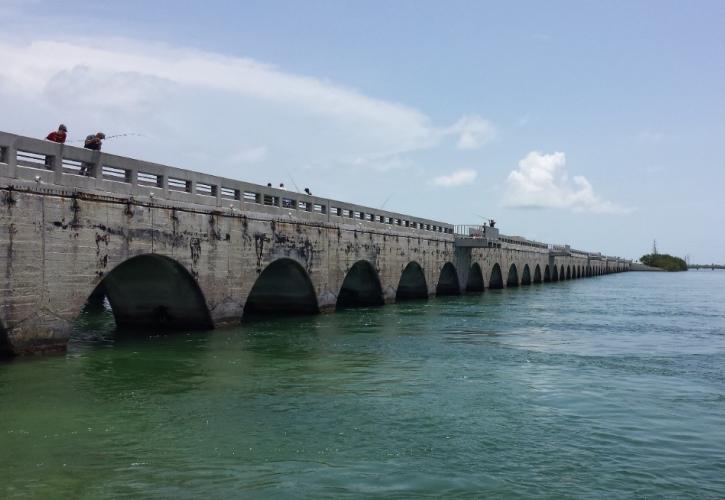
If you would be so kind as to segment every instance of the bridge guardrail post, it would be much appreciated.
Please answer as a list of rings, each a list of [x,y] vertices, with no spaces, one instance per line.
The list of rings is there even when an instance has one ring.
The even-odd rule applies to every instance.
[[[103,154],[98,151],[94,151],[92,158],[91,169],[88,175],[95,178],[97,180],[103,180],[103,171],[101,158]]]
[[[62,183],[63,169],[63,163],[64,145],[60,143],[59,148],[59,153],[53,157],[51,168],[54,174],[54,183],[59,185]]]
[[[8,169],[8,173],[10,177],[14,179],[17,178],[17,151],[16,140],[12,140],[9,145],[6,149]]]

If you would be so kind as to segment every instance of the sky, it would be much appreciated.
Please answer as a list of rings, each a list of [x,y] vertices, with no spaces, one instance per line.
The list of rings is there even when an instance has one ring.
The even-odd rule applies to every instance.
[[[659,250],[702,263],[725,262],[725,160],[725,2],[633,1],[590,2],[370,1],[95,1],[0,0],[0,131],[43,137],[61,122],[68,126],[72,141],[94,132],[139,134],[106,141],[103,151],[262,184],[308,187],[317,195],[456,224],[476,224],[493,217],[503,233],[635,259],[650,251],[655,239]]]

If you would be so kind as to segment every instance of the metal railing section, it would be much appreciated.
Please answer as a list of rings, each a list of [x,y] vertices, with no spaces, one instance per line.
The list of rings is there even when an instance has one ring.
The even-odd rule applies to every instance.
[[[0,175],[8,178],[56,185],[69,188],[99,190],[121,195],[131,195],[171,201],[262,211],[318,221],[327,221],[390,229],[405,229],[448,235],[445,239],[453,239],[454,227],[445,223],[280,189],[215,176],[187,170],[17,135],[0,131]]]

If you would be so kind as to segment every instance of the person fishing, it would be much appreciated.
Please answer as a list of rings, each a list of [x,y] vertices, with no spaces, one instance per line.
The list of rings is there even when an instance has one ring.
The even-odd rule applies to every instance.
[[[94,135],[88,135],[85,140],[84,144],[84,148],[95,151],[100,151],[102,147],[102,141],[106,138],[105,133],[99,132]],[[95,164],[87,162],[83,162],[80,169],[79,174],[82,175],[90,175],[92,167]]]
[[[46,140],[62,144],[66,143],[67,135],[67,128],[64,124],[60,124],[57,131],[52,131],[47,135]]]
[[[102,142],[106,137],[104,133],[99,132],[94,135],[88,135],[85,140],[84,148],[97,151],[100,151],[102,147]]]
[[[67,135],[67,128],[64,124],[60,124],[57,131],[52,131],[46,136],[46,140],[57,143],[62,144],[66,143]],[[46,168],[52,168],[52,157],[46,155],[45,160],[45,164]]]

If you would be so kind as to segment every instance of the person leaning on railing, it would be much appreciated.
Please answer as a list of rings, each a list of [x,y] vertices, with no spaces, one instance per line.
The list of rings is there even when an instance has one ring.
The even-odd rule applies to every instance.
[[[85,140],[84,144],[84,148],[96,151],[100,151],[102,147],[102,142],[105,138],[105,133],[99,132],[94,135],[88,135]],[[87,162],[83,162],[79,171],[80,175],[89,175],[93,164]]]
[[[64,124],[60,124],[57,131],[52,131],[47,135],[46,139],[53,142],[63,144],[66,142],[67,136],[67,128]],[[46,156],[45,160],[45,164],[46,168],[52,168],[52,162],[51,157]]]

